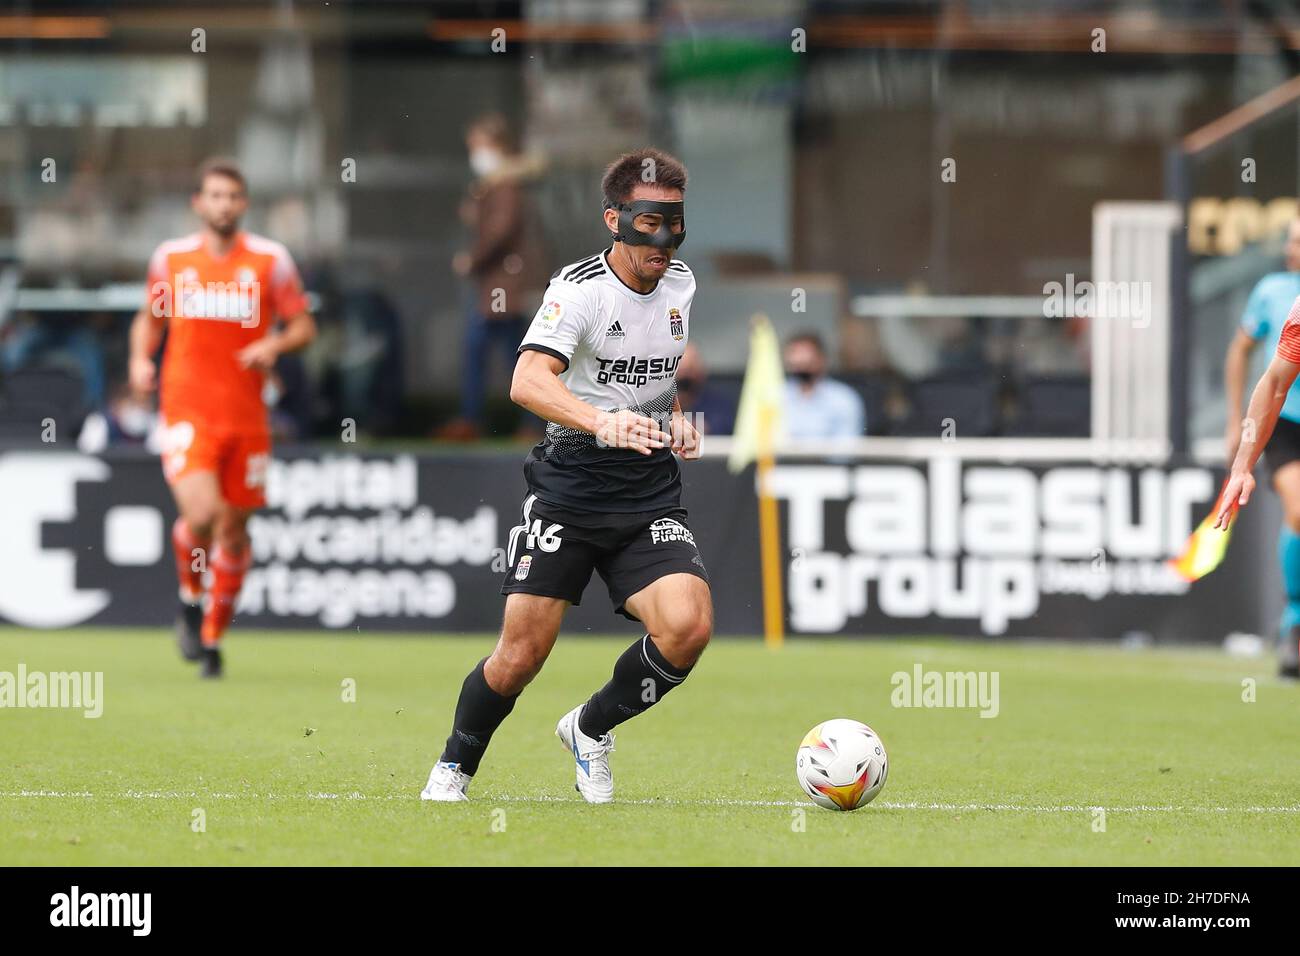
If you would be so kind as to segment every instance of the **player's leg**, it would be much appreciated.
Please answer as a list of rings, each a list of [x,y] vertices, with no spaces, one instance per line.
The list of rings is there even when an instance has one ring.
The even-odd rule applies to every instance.
[[[244,578],[252,562],[251,544],[247,532],[247,523],[254,509],[241,508],[224,503],[214,526],[213,543],[209,564],[211,579],[201,629],[203,661],[203,677],[220,677],[222,670],[220,644],[231,622]]]
[[[1293,460],[1279,466],[1273,474],[1273,484],[1282,504],[1284,517],[1279,536],[1279,562],[1287,601],[1282,616],[1280,630],[1280,666],[1284,676],[1300,676],[1300,460]]]
[[[583,709],[579,725],[585,735],[598,739],[616,726],[656,704],[667,693],[684,682],[710,640],[712,632],[712,605],[708,582],[694,574],[677,572],[660,578],[625,600],[626,609],[644,624],[648,633],[632,644],[616,662],[610,681],[592,696]]]
[[[201,629],[203,677],[220,677],[222,672],[221,642],[231,622],[245,576],[252,562],[252,551],[247,529],[250,516],[265,504],[264,490],[265,476],[270,454],[269,435],[248,435],[226,436],[222,442],[219,473],[221,504],[214,522],[209,566],[211,577]]]
[[[424,800],[463,801],[470,778],[477,770],[492,735],[510,712],[520,692],[537,674],[553,646],[567,607],[578,604],[595,566],[598,536],[548,515],[546,506],[530,494],[522,504],[522,522],[511,529],[508,539],[508,563],[501,590],[507,596],[501,635],[492,655],[480,662],[463,684],[454,719],[453,730],[421,796]]]
[[[425,800],[464,801],[469,780],[477,771],[493,734],[510,713],[523,689],[536,677],[554,645],[569,601],[559,598],[522,593],[507,594],[501,634],[492,654],[480,661],[463,682],[454,716],[452,732],[421,796]]]
[[[607,802],[613,798],[613,782],[608,760],[614,742],[613,727],[655,705],[663,696],[685,680],[710,639],[712,628],[712,606],[707,575],[682,510],[649,523],[596,565],[607,584],[617,612],[643,623],[647,631],[617,659],[610,680],[586,701],[561,718],[556,733],[572,752],[577,764],[576,787],[588,802]]]
[[[219,481],[213,464],[202,456],[201,449],[189,444],[180,454],[163,452],[164,467],[178,511],[178,516],[172,527],[172,541],[179,588],[179,606],[176,631],[181,653],[186,660],[197,661],[201,656],[200,632],[203,614],[204,572],[209,562],[213,530],[221,505]]]

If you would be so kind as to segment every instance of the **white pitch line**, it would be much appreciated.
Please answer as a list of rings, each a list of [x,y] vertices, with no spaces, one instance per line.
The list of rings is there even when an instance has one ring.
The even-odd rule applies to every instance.
[[[1018,813],[1082,813],[1102,809],[1108,812],[1126,813],[1133,812],[1247,814],[1300,814],[1300,805],[1224,807],[1156,805],[1106,806],[1095,804],[1063,805],[1034,805],[983,803],[939,803],[876,801],[873,805],[882,809],[951,812],[983,811]],[[316,792],[303,794],[178,791],[127,791],[99,794],[83,791],[19,790],[0,792],[0,799],[44,798],[48,799],[225,800],[262,800],[273,801],[303,799],[319,800],[416,802],[416,795],[396,794],[369,795],[357,792],[345,793]],[[689,800],[646,798],[615,801],[626,805],[700,807],[750,807],[755,808],[814,807],[810,801],[769,801],[726,799],[703,799]],[[485,797],[477,803],[578,803],[578,798],[549,795]]]

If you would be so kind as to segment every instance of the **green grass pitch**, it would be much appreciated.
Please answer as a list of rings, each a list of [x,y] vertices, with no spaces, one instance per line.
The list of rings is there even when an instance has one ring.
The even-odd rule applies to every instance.
[[[691,679],[652,711],[620,727],[613,763],[618,791],[614,805],[586,806],[572,789],[573,764],[552,734],[557,718],[601,684],[628,639],[565,637],[499,732],[464,805],[423,804],[417,796],[440,749],[463,675],[493,645],[491,636],[420,637],[233,632],[227,642],[227,679],[202,683],[162,630],[0,631],[0,671],[103,671],[105,703],[99,720],[71,710],[0,709],[0,864],[329,865],[412,864],[1056,864],[1300,864],[1300,688],[1274,680],[1271,660],[1234,660],[1212,651],[1123,651],[1112,647],[942,641],[793,641],[774,653],[756,641],[716,640]],[[836,715],[865,720],[885,739],[891,762],[888,784],[874,803],[852,814],[820,810],[806,801],[793,778],[794,751],[807,728]],[[998,671],[1001,713],[989,720],[970,710],[891,707],[891,676],[920,662],[927,670]],[[1242,701],[1246,678],[1257,680],[1254,702]],[[343,701],[346,679],[355,680],[356,702]]]

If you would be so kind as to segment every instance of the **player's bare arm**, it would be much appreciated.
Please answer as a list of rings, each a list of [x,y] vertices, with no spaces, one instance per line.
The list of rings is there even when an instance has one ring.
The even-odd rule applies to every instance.
[[[511,383],[510,398],[515,403],[548,421],[592,434],[609,446],[634,450],[644,455],[668,446],[671,440],[653,419],[625,409],[614,412],[601,410],[577,398],[559,378],[565,367],[561,360],[542,351],[528,349],[520,354]]]
[[[1227,407],[1225,438],[1226,459],[1229,464],[1233,461],[1241,438],[1242,407],[1245,394],[1250,357],[1258,342],[1244,330],[1238,327],[1229,345],[1225,356],[1224,369],[1225,395]]]
[[[1231,520],[1233,509],[1247,504],[1256,484],[1252,472],[1276,424],[1289,390],[1300,372],[1300,364],[1275,356],[1254,389],[1246,415],[1242,423],[1242,437],[1232,464],[1230,477],[1219,504],[1220,510],[1215,527],[1226,528]]]
[[[671,448],[674,453],[680,455],[683,460],[689,461],[698,460],[701,456],[701,436],[688,417],[684,413],[678,397],[674,395],[671,429],[672,443]]]
[[[161,345],[166,320],[153,315],[151,309],[146,305],[137,312],[130,327],[129,336],[129,359],[128,378],[132,390],[141,395],[154,391],[157,386],[157,370],[153,358]]]
[[[281,330],[254,341],[240,350],[237,357],[241,367],[256,368],[263,371],[271,370],[279,356],[302,349],[316,337],[316,323],[311,314],[304,310],[283,322]]]

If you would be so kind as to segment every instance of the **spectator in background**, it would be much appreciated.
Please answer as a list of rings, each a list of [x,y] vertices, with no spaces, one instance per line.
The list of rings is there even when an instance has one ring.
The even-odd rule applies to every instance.
[[[689,342],[679,362],[676,374],[677,393],[684,413],[699,416],[693,420],[699,432],[719,435],[729,435],[733,433],[737,404],[735,399],[708,382],[708,369],[697,347]]]
[[[295,353],[279,355],[274,366],[267,374],[262,395],[268,409],[268,416],[273,439],[277,441],[291,442],[311,436],[313,421],[313,394],[303,357]]]
[[[787,438],[795,440],[854,438],[862,436],[865,430],[865,410],[862,398],[849,386],[826,376],[827,360],[825,346],[820,336],[814,332],[804,332],[789,338],[783,351],[786,375],[784,419]]]
[[[137,395],[123,382],[115,387],[104,409],[91,412],[84,421],[77,440],[79,451],[96,455],[110,447],[142,447],[154,454],[158,454],[161,448],[160,419],[151,399]]]
[[[337,399],[341,418],[352,418],[363,433],[382,434],[395,432],[401,415],[404,373],[402,362],[403,332],[400,315],[379,281],[365,287],[349,290],[336,297],[338,305],[333,314],[342,320],[336,330],[338,338],[337,365]]]
[[[474,121],[466,131],[466,145],[475,179],[460,214],[474,235],[469,249],[458,252],[451,262],[455,273],[472,281],[474,295],[465,332],[460,417],[438,431],[438,437],[467,441],[482,435],[484,402],[492,354],[499,353],[508,367],[512,367],[527,324],[524,311],[542,287],[537,280],[540,256],[533,241],[533,216],[526,190],[527,181],[539,171],[537,163],[519,152],[508,124],[499,114],[488,114]]]

